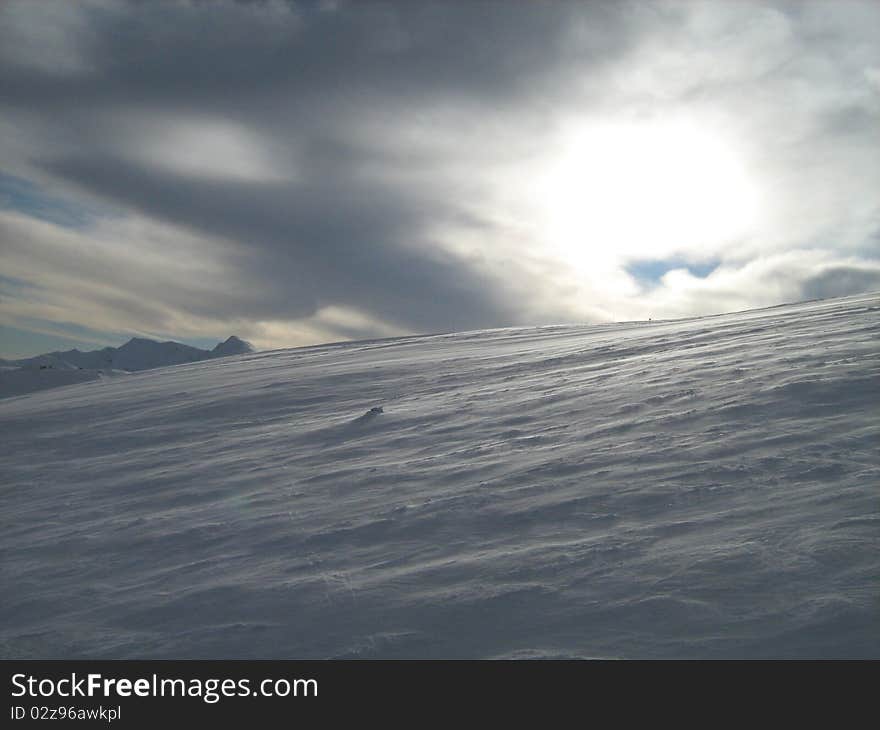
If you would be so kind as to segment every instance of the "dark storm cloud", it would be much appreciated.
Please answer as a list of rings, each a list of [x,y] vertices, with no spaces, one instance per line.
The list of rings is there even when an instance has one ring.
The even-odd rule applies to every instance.
[[[47,164],[51,173],[76,181],[98,195],[110,197],[144,213],[211,234],[249,243],[237,265],[249,268],[264,285],[261,298],[237,314],[261,318],[281,313],[295,318],[312,315],[321,306],[337,303],[364,308],[386,319],[420,327],[459,326],[475,320],[485,325],[502,324],[507,310],[492,300],[492,293],[476,275],[440,251],[415,249],[404,245],[425,217],[444,215],[437,201],[421,201],[406,191],[367,186],[322,175],[308,176],[305,184],[249,183],[195,180],[159,173],[118,160],[80,159]]]
[[[854,292],[880,291],[880,269],[867,269],[852,267],[836,266],[808,279],[803,286],[804,296],[809,299],[818,299],[845,296]]]
[[[88,6],[87,30],[79,46],[85,71],[68,76],[51,67],[0,66],[0,93],[4,107],[45,127],[58,123],[69,144],[34,161],[39,169],[102,198],[153,217],[238,241],[248,250],[239,263],[265,289],[260,311],[238,312],[242,316],[301,317],[323,305],[343,303],[410,329],[440,329],[510,324],[517,320],[516,292],[507,291],[502,276],[489,277],[424,239],[424,224],[463,219],[455,185],[431,173],[433,159],[377,147],[358,117],[382,108],[408,115],[450,99],[494,111],[506,105],[552,103],[555,96],[553,73],[569,63],[607,62],[627,47],[627,30],[620,4],[594,3],[586,14],[562,3],[357,3],[323,11],[318,4],[244,5],[143,3]],[[142,144],[137,132],[148,128],[155,113],[231,119],[296,156],[296,183],[271,183],[191,179],[130,161],[126,153]],[[406,182],[360,179],[358,171],[372,164],[405,172],[420,168],[425,174],[416,190]],[[135,133],[119,126],[118,116],[130,111],[144,121]],[[567,49],[565,39],[576,19],[579,25],[578,43]],[[425,135],[432,135],[430,115],[424,121]]]
[[[20,69],[10,65],[0,76],[6,101],[64,106],[120,101],[128,103],[198,105],[237,109],[243,99],[283,91],[299,95],[296,100],[314,102],[340,95],[422,98],[447,94],[476,96],[489,102],[507,101],[515,94],[536,94],[535,84],[546,85],[548,72],[561,65],[589,60],[610,62],[629,45],[626,3],[506,3],[475,0],[471,2],[375,2],[343,3],[337,11],[320,11],[317,4],[290,2],[286,13],[273,3],[227,4],[138,3],[92,7],[88,14],[89,31],[81,43],[93,70],[79,79],[69,79],[45,68]],[[574,23],[578,28],[577,43],[567,47],[561,44]]]

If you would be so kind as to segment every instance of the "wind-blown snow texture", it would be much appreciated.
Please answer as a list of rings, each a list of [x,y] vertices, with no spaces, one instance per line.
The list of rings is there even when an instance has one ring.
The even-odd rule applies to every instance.
[[[185,365],[13,398],[0,403],[2,490],[2,593],[0,653],[7,657],[418,657],[880,657],[880,538],[878,432],[880,428],[880,297],[873,295],[684,321],[504,330],[313,347]]]

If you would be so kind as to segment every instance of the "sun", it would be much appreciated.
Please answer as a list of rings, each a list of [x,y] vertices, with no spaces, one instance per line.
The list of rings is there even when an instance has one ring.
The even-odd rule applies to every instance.
[[[537,195],[549,244],[571,265],[585,267],[609,260],[658,259],[684,255],[697,258],[710,256],[748,231],[755,221],[758,197],[755,186],[734,147],[723,138],[695,124],[680,120],[663,122],[635,122],[580,125],[564,135],[560,153],[539,178]]]

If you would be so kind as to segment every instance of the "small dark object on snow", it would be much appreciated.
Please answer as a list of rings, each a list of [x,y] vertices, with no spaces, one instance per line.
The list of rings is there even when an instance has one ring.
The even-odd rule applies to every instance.
[[[380,414],[384,412],[383,407],[379,406],[375,406],[377,407],[372,407],[369,412],[370,413],[376,414]]]

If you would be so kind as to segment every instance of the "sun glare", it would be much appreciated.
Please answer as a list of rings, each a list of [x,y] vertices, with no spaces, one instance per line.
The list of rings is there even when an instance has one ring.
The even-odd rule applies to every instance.
[[[581,267],[609,259],[634,258],[663,258],[675,255],[707,256],[747,231],[755,219],[757,203],[755,187],[731,146],[695,125],[684,123],[642,123],[591,125],[565,136],[562,154],[541,179],[539,197],[552,247],[570,264]]]

